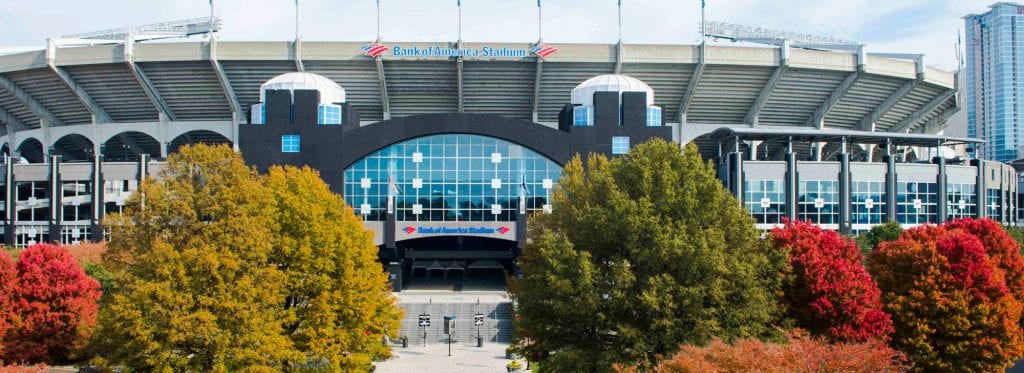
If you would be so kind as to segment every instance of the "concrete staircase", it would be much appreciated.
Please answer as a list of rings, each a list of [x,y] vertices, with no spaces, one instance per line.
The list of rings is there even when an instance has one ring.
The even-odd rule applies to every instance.
[[[484,324],[479,327],[479,335],[484,338],[484,342],[511,343],[512,338],[513,306],[511,301],[504,301],[475,303],[432,301],[426,303],[416,302],[399,304],[405,311],[399,335],[408,337],[410,346],[424,345],[424,329],[418,326],[419,315],[424,313],[430,315],[431,325],[426,328],[425,344],[441,344],[448,343],[447,337],[444,333],[444,316],[456,316],[456,331],[452,336],[452,344],[475,345],[478,330],[474,323],[474,315],[478,312],[484,315]]]

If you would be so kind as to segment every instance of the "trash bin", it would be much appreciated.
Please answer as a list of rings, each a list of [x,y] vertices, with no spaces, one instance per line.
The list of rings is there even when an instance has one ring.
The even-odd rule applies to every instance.
[[[477,347],[483,347],[483,338],[481,337],[477,337]]]
[[[402,347],[404,348],[408,348],[408,338],[406,337],[402,337]]]

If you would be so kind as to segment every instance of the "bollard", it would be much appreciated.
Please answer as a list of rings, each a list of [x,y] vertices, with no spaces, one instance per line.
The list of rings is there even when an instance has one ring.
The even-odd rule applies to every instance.
[[[477,337],[477,347],[483,347],[483,338],[481,337]]]
[[[402,339],[402,347],[404,348],[408,348],[408,338],[403,336]]]

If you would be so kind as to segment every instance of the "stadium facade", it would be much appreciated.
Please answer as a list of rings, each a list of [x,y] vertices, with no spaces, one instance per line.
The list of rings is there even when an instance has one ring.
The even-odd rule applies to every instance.
[[[413,273],[508,269],[525,243],[526,215],[551,210],[550,196],[565,163],[577,153],[600,153],[615,157],[651,137],[698,145],[703,155],[717,165],[721,179],[764,230],[781,223],[784,218],[807,220],[852,234],[892,219],[909,226],[967,217],[989,217],[1010,224],[1017,222],[1017,173],[1002,163],[952,157],[946,146],[981,142],[939,135],[950,115],[958,110],[956,74],[926,66],[923,59],[801,48],[682,45],[445,43],[211,42],[120,44],[57,48],[0,57],[0,121],[3,125],[3,151],[11,155],[3,182],[4,242],[18,246],[41,241],[73,242],[103,239],[102,216],[119,210],[143,177],[159,175],[163,158],[185,143],[232,143],[252,165],[262,169],[275,164],[311,165],[363,217],[398,290]]]

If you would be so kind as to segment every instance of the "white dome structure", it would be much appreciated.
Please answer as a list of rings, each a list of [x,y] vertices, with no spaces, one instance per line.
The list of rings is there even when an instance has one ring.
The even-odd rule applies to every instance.
[[[627,75],[617,74],[607,74],[591,78],[581,83],[572,90],[571,95],[571,103],[575,105],[589,106],[593,105],[593,96],[595,92],[617,92],[621,95],[622,92],[645,92],[647,96],[647,105],[654,105],[654,91],[649,85],[640,80]]]
[[[304,90],[316,90],[320,92],[320,104],[327,104],[344,103],[346,99],[346,92],[342,87],[333,81],[327,78],[317,74],[302,72],[294,72],[277,76],[264,83],[260,88],[260,102],[266,102],[265,90],[282,90],[286,89],[294,92],[295,89]]]

